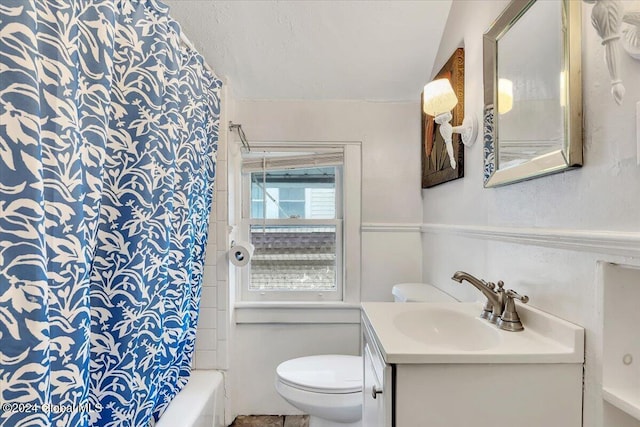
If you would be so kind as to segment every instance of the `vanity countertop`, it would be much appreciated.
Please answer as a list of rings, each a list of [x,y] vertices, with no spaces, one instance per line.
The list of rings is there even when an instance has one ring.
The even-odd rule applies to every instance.
[[[526,305],[518,305],[518,312],[526,330],[518,332],[503,331],[479,316],[483,306],[479,303],[415,303],[367,302],[362,304],[362,315],[364,327],[369,329],[386,362],[394,364],[412,364],[523,363],[584,363],[584,329],[571,323]]]

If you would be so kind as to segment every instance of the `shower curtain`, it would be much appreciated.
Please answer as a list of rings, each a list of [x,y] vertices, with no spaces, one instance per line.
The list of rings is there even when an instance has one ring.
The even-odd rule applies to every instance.
[[[206,67],[201,56],[181,42],[179,26],[168,15],[166,6],[152,0],[1,0],[0,11],[0,426],[127,426],[136,427],[152,425],[175,395],[187,383],[193,354],[209,216],[212,202],[220,107],[219,94],[221,83]]]

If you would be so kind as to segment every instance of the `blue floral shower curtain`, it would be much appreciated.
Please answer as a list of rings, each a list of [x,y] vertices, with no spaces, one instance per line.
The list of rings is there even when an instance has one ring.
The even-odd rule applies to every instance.
[[[0,9],[0,426],[151,426],[188,378],[193,353],[209,214],[212,200],[218,130],[220,81],[205,68],[202,57],[182,44],[178,25],[168,17],[166,7],[151,0],[3,0]]]

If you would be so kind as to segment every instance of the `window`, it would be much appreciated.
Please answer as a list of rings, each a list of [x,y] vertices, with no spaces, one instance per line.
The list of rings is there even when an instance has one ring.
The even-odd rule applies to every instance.
[[[251,215],[248,219],[250,239],[256,248],[251,263],[248,287],[249,291],[260,292],[288,291],[333,292],[337,291],[339,283],[336,272],[340,265],[337,246],[341,232],[341,212],[336,212],[336,182],[340,182],[340,166],[311,168],[290,166],[292,169],[257,172],[250,173]]]
[[[250,173],[251,189],[251,219],[291,219],[295,218],[316,219],[336,219],[336,171],[339,167],[296,168],[291,169]]]
[[[288,145],[286,149],[282,147],[252,147],[252,152],[243,155],[242,175],[243,195],[242,218],[242,235],[253,243],[255,250],[249,266],[241,270],[241,299],[245,301],[345,301],[345,220],[349,210],[345,208],[344,200],[354,187],[358,189],[357,200],[357,225],[359,230],[359,145],[357,152],[357,162],[352,166],[357,172],[357,181],[345,185],[346,157],[344,147],[317,147]],[[357,275],[359,289],[359,254],[358,250]]]

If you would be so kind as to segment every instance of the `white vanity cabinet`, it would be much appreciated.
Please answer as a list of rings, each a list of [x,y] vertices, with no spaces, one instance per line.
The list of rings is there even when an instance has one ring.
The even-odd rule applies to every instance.
[[[435,346],[432,340],[434,331],[414,333],[406,330],[406,313],[411,310],[428,310],[447,317],[447,305],[414,303],[363,303],[362,319],[364,371],[363,408],[363,427],[494,427],[498,425],[525,427],[582,427],[582,390],[584,351],[584,330],[560,319],[553,320],[547,314],[535,313],[535,309],[525,309],[521,315],[528,332],[495,332],[496,340],[480,341],[470,344],[464,333],[455,334],[463,337],[464,343],[449,342],[444,338]],[[471,322],[486,322],[477,316],[480,304],[455,303],[461,315],[468,315]],[[465,324],[451,313],[446,322]],[[427,322],[414,325],[418,329],[435,328]],[[442,324],[435,333],[448,333]],[[536,326],[546,334],[535,332]],[[414,312],[410,318],[417,318]]]
[[[392,403],[393,399],[392,392],[392,366],[385,363],[381,353],[374,340],[368,324],[363,320],[362,324],[363,336],[363,347],[362,351],[364,364],[363,387],[363,426],[392,426]]]

